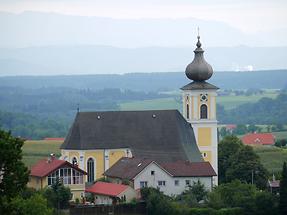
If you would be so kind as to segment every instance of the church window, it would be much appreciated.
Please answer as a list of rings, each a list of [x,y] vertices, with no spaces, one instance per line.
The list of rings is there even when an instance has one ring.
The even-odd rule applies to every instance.
[[[78,165],[77,158],[75,157],[73,157],[72,162],[73,165]]]
[[[87,162],[87,168],[88,178],[88,182],[93,182],[94,180],[94,159],[90,158],[89,158]]]
[[[202,104],[200,108],[200,118],[203,119],[207,119],[207,105],[206,104]]]
[[[189,118],[189,114],[190,116],[189,111],[189,104],[187,104],[186,107],[186,116],[188,120]]]

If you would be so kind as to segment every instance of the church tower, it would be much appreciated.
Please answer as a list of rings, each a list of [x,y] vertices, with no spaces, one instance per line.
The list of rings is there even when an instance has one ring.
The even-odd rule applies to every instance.
[[[191,82],[180,89],[184,92],[182,93],[183,105],[183,115],[188,122],[192,125],[197,143],[199,149],[201,153],[204,160],[210,162],[210,163],[218,175],[218,155],[217,151],[218,145],[217,129],[216,108],[216,100],[217,92],[216,92],[219,88],[207,82],[208,79],[212,76],[213,72],[212,68],[205,60],[203,55],[204,51],[201,47],[200,36],[198,36],[197,47],[194,51],[195,55],[193,61],[187,66],[185,71],[186,75],[192,82]],[[217,185],[218,181],[217,176],[213,184]]]

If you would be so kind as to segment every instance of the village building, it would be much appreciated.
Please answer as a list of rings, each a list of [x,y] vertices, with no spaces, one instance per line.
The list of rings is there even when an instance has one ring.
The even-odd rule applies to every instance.
[[[118,184],[109,183],[105,182],[99,182],[101,181],[97,182],[93,185],[85,190],[86,193],[90,193],[93,195],[94,199],[94,204],[99,205],[109,205],[113,204],[113,205],[117,204],[121,202],[129,202],[137,197],[137,194],[135,190],[129,186],[128,185]]]
[[[193,62],[186,67],[186,76],[193,81],[180,89],[183,91],[183,115],[177,110],[126,111],[92,112],[78,112],[71,128],[61,147],[61,159],[78,164],[81,169],[85,170],[88,174],[86,180],[88,183],[92,183],[121,158],[128,157],[147,158],[160,163],[165,162],[172,162],[181,160],[202,163],[204,160],[209,162],[217,174],[217,147],[218,143],[217,132],[216,107],[216,91],[219,88],[205,81],[211,77],[213,72],[212,68],[204,59],[199,36],[198,38],[197,47],[194,52],[195,56]],[[214,177],[213,184],[217,185],[217,177]]]
[[[103,174],[114,183],[127,183],[136,190],[140,189],[144,187],[149,187],[158,188],[165,194],[171,196],[180,194],[191,186],[192,186],[194,182],[200,181],[204,186],[207,190],[211,190],[213,186],[213,178],[216,174],[209,162],[195,162],[185,161],[165,162],[159,163],[155,161],[150,159],[132,158],[122,158],[117,162],[109,169]]]
[[[250,145],[274,145],[275,143],[275,138],[273,134],[271,133],[250,133],[252,134],[247,134],[242,137],[241,139],[243,143],[243,144]]]
[[[70,188],[72,195],[72,199],[80,198],[84,196],[85,186],[85,182],[84,177],[87,173],[81,169],[75,164],[74,165],[66,161],[57,159],[53,154],[48,159],[44,159],[39,161],[33,166],[31,167],[29,179],[27,186],[33,188],[37,190],[42,189],[55,183],[57,179],[60,179],[64,185]]]

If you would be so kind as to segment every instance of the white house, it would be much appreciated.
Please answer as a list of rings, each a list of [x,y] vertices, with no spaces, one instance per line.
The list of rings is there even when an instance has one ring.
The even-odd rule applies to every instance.
[[[178,195],[187,189],[195,182],[199,181],[204,184],[205,188],[210,191],[213,186],[213,178],[216,174],[209,162],[198,162],[194,163],[187,161],[180,161],[165,163],[158,163],[154,160],[137,158],[122,158],[103,174],[111,179],[112,179],[113,183],[120,183],[124,180],[128,180],[131,186],[136,190],[145,187],[151,187],[158,188],[165,194],[170,196],[174,195]]]

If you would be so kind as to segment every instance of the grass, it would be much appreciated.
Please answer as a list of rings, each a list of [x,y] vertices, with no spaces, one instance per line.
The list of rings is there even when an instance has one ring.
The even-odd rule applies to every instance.
[[[120,105],[120,109],[123,110],[150,110],[171,109],[177,109],[182,112],[182,105],[180,100],[181,98],[180,94],[175,94],[175,92],[170,93],[171,97],[167,98],[158,99],[146,100],[136,101],[121,103]],[[223,96],[218,96],[217,99],[218,104],[222,105],[227,110],[235,108],[240,105],[247,103],[254,103],[264,97],[272,98],[276,98],[278,94],[278,92],[272,91],[267,91],[262,94],[258,95],[244,96],[237,96],[233,95]],[[172,95],[176,96],[176,95],[180,97],[172,97]],[[179,99],[174,99],[177,98]]]
[[[272,133],[276,138],[276,140],[283,139],[287,139],[287,131],[283,131],[279,132],[272,132]]]
[[[165,98],[148,100],[136,101],[132,102],[122,103],[120,105],[120,109],[123,110],[150,110],[177,109],[180,111],[181,111],[181,103],[177,101],[176,100],[176,99],[172,97],[170,98]]]
[[[60,156],[60,146],[62,143],[62,141],[52,141],[38,140],[36,141],[25,141],[23,148],[23,161],[26,165],[26,166],[30,167],[37,162],[37,161],[42,159],[45,158],[52,153],[57,154],[55,155]]]
[[[256,153],[257,153],[260,158],[260,160],[264,167],[271,173],[281,172],[282,170],[283,162],[286,161],[287,161],[287,151],[286,147],[285,149],[272,146],[271,147],[265,146],[257,146],[259,147],[254,147]]]

